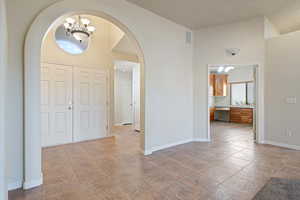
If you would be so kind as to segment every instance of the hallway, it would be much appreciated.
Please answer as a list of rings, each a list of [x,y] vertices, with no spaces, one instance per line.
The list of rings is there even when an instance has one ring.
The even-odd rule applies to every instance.
[[[131,131],[129,127],[119,127],[114,130],[117,137],[104,139],[43,149],[43,162],[44,186],[24,192],[19,190],[10,192],[8,200],[174,200],[178,199],[185,200],[216,199],[229,200],[250,200],[266,182],[271,177],[277,177],[300,178],[300,152],[264,145],[257,145],[253,143],[251,131],[251,127],[236,124],[237,129],[231,129],[232,124],[214,123],[212,127],[213,143],[190,143],[154,153],[146,157],[141,155],[139,149],[139,134]]]

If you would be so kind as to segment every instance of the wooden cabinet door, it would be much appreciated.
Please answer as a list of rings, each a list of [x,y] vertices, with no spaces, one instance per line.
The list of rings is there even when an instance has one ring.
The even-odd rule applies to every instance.
[[[215,74],[210,74],[210,87],[211,85],[214,89],[215,85]]]
[[[236,123],[240,123],[241,119],[240,121],[240,110],[242,109],[238,108],[231,108],[230,111],[230,121]]]
[[[241,123],[252,124],[253,122],[253,109],[251,108],[231,108],[230,113],[230,121],[236,123]]]
[[[222,74],[216,74],[215,77],[215,83],[214,96],[227,96],[227,83],[228,75]]]
[[[243,123],[252,124],[253,120],[253,109],[247,108],[243,108],[245,109],[241,109],[241,123]]]

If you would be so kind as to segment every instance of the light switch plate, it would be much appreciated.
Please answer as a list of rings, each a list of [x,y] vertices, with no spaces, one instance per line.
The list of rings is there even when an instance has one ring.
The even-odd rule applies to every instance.
[[[295,97],[287,97],[286,99],[286,103],[289,104],[296,104],[297,102],[297,98]]]

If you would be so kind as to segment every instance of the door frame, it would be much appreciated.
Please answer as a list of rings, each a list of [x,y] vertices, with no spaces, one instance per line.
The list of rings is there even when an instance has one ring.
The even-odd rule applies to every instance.
[[[254,132],[255,134],[256,141],[255,142],[259,144],[264,144],[265,133],[264,130],[264,100],[263,96],[264,92],[263,88],[264,78],[262,75],[263,73],[261,65],[257,64],[208,64],[206,68],[207,79],[207,83],[206,87],[207,89],[206,93],[207,105],[206,103],[207,111],[207,131],[208,141],[210,142],[212,141],[211,134],[210,112],[209,101],[210,78],[209,80],[210,73],[210,69],[211,67],[228,65],[232,66],[241,67],[247,67],[252,66],[255,72],[255,85],[256,89],[255,94],[255,107],[253,117],[254,115],[253,125],[255,128]]]
[[[118,60],[114,61],[114,71],[112,80],[113,84],[113,90],[114,92],[115,86],[115,71],[117,67],[117,65],[130,66],[131,68],[131,66],[140,68],[141,66],[141,64],[137,62],[135,62],[124,60]],[[113,114],[112,120],[112,124],[115,125],[114,117],[115,115],[115,97],[113,92],[112,98],[113,109],[112,116]],[[135,119],[134,113],[135,115],[134,107],[132,110],[133,124],[133,126],[135,122],[134,117]],[[132,95],[132,97],[132,104],[134,100],[133,97]],[[141,109],[139,114],[140,116],[141,118]],[[141,73],[141,70],[138,71]],[[132,90],[134,89],[132,86]],[[133,73],[132,74],[133,76]],[[140,77],[141,79],[141,76]],[[132,79],[133,81],[133,78]]]

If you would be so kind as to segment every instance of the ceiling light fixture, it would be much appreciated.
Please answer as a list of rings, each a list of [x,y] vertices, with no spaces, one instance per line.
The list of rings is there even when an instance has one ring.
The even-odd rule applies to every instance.
[[[229,66],[227,67],[226,67],[224,71],[227,73],[235,68],[233,66]]]
[[[218,68],[218,73],[222,73],[224,71],[224,67],[222,66]]]
[[[78,20],[74,19],[75,18],[70,17],[66,19],[64,25],[66,32],[66,33],[68,36],[72,36],[77,40],[81,42],[86,40],[94,33],[96,29],[95,27],[90,25],[91,21],[89,19],[85,18],[81,18],[81,16],[78,16]]]

